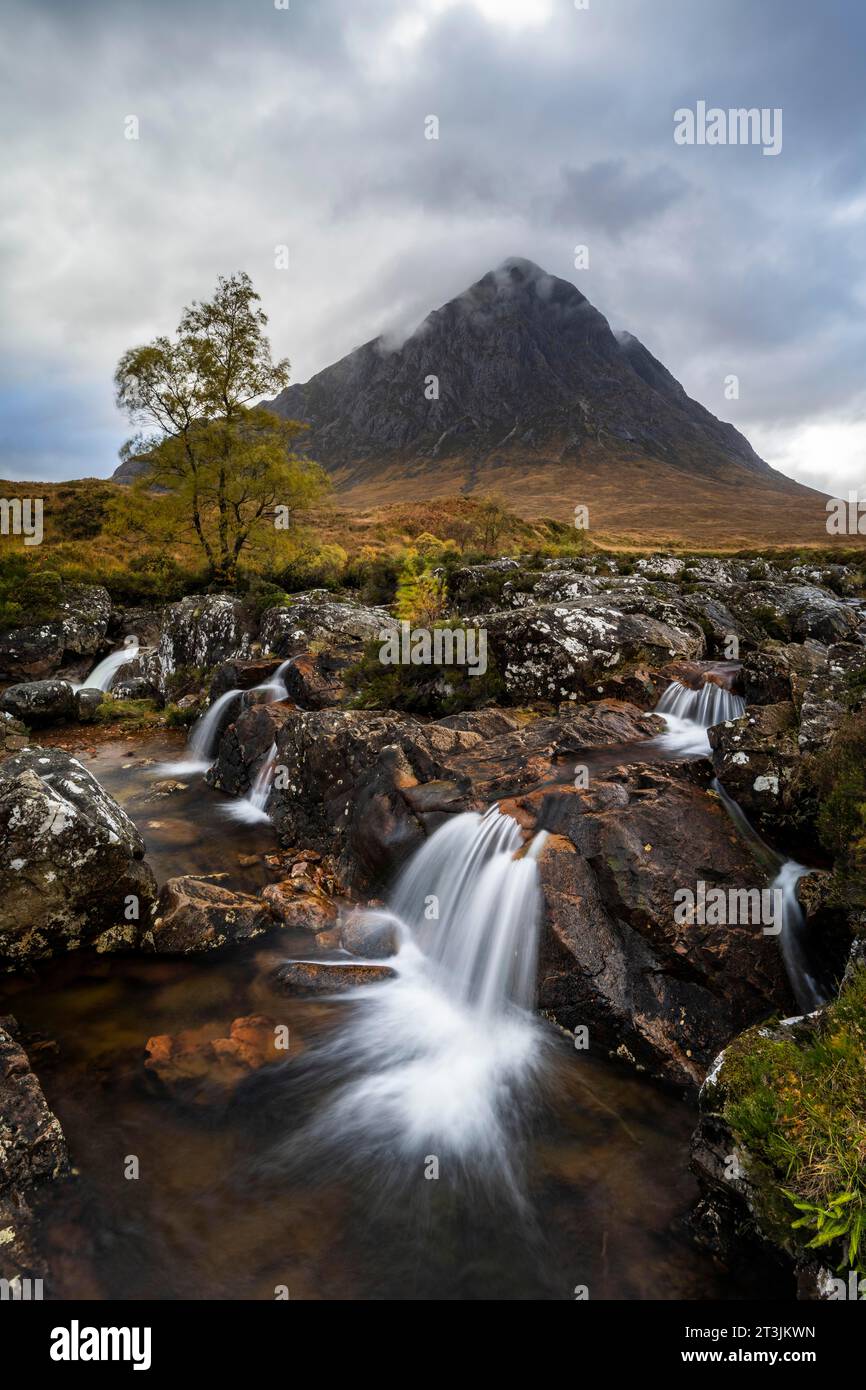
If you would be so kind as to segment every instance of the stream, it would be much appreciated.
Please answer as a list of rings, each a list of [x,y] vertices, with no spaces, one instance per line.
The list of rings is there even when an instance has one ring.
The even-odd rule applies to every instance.
[[[495,811],[453,818],[405,867],[388,901],[405,937],[397,979],[329,999],[287,997],[273,982],[273,967],[285,958],[310,958],[310,934],[277,931],[243,948],[188,959],[71,955],[3,984],[0,1011],[14,1014],[35,1047],[42,1086],[67,1135],[78,1179],[51,1191],[41,1204],[54,1297],[141,1299],[573,1299],[584,1286],[592,1299],[733,1299],[766,1296],[765,1271],[722,1271],[692,1241],[685,1220],[698,1191],[687,1166],[696,1108],[614,1061],[575,1051],[569,1038],[529,1010],[538,891],[533,851],[513,858],[519,840],[514,823]],[[276,845],[266,815],[231,819],[225,798],[193,776],[184,790],[160,799],[152,788],[157,773],[184,761],[182,738],[166,734],[140,742],[105,742],[78,755],[138,824],[156,877],[221,872],[228,887],[254,892],[282,875],[264,859]],[[145,1043],[153,1036],[199,1029],[202,1038],[227,1037],[232,1020],[258,1013],[289,1029],[288,1058],[254,1073],[227,1098],[194,1105],[174,1098],[144,1069]],[[698,737],[680,710],[658,743],[657,756],[672,756]],[[421,909],[431,894],[443,897],[443,915],[431,937]],[[139,1176],[126,1176],[134,1156]]]

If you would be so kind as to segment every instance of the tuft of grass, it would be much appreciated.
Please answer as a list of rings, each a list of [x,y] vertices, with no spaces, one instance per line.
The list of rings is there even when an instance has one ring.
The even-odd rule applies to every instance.
[[[105,699],[96,710],[95,721],[102,724],[121,723],[128,728],[139,728],[162,722],[162,715],[155,701],[150,699]]]
[[[838,1264],[866,1273],[866,967],[857,969],[835,1002],[826,1007],[814,1029],[793,1031],[788,1036],[751,1029],[735,1040],[726,1053],[720,1080],[725,1096],[722,1114],[735,1137],[759,1164],[758,1185],[764,1195],[770,1222],[784,1223],[787,1235],[806,1249],[822,1249]]]

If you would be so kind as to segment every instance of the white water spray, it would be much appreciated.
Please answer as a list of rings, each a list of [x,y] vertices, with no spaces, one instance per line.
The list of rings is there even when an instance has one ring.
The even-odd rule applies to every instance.
[[[277,744],[273,742],[246,797],[226,803],[224,809],[229,818],[250,824],[269,820],[267,809],[277,757]]]
[[[222,694],[192,726],[187,745],[188,757],[180,762],[161,765],[159,772],[177,775],[187,775],[207,770],[215,756],[223,726],[231,712],[230,708],[245,692],[236,688]]]
[[[116,676],[123,667],[135,660],[139,653],[139,639],[135,636],[129,636],[124,639],[124,646],[110,654],[99,662],[83,683],[83,687],[102,690],[106,692],[110,690]]]
[[[714,682],[706,682],[695,690],[675,680],[666,688],[658,702],[655,712],[664,718],[667,726],[666,732],[654,740],[659,746],[679,754],[708,756],[711,751],[707,729],[723,722],[739,718],[745,711],[744,699]]]
[[[366,985],[351,995],[353,1010],[340,1032],[314,1059],[337,1085],[336,1093],[304,1133],[297,1154],[307,1154],[310,1142],[344,1154],[375,1154],[385,1168],[419,1176],[424,1155],[456,1160],[458,1170],[471,1155],[474,1173],[501,1180],[519,1198],[518,1135],[525,1111],[537,1091],[544,1057],[544,1032],[531,1010],[535,989],[538,927],[541,903],[536,857],[546,835],[538,834],[526,854],[518,854],[523,839],[515,822],[493,806],[486,814],[468,813],[450,818],[411,859],[399,876],[390,900],[403,945],[390,963],[398,978],[376,985]],[[370,925],[382,923],[378,912]]]

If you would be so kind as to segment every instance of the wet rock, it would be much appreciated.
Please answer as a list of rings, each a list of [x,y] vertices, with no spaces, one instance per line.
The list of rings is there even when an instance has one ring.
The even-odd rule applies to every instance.
[[[70,721],[75,717],[76,709],[75,694],[71,685],[63,680],[41,680],[9,686],[0,697],[0,707],[14,718],[19,719],[29,727],[36,728]]]
[[[353,914],[343,926],[341,932],[341,946],[354,955],[370,959],[388,959],[399,952],[401,930],[399,921],[388,911],[367,910]]]
[[[215,671],[212,678],[208,697],[212,703],[225,693],[232,689],[249,690],[256,686],[268,683],[274,676],[281,663],[278,659],[269,658],[243,661],[231,661],[222,663]]]
[[[558,605],[533,607],[506,613],[492,613],[479,620],[488,633],[488,645],[509,695],[514,701],[545,700],[557,703],[593,693],[593,686],[619,668],[649,663],[661,665],[674,658],[702,657],[705,645],[700,629],[685,631],[642,613],[628,613],[594,598]]]
[[[40,1279],[47,1283],[49,1271],[39,1244],[39,1232],[30,1203],[50,1183],[67,1175],[70,1169],[66,1140],[59,1122],[49,1107],[26,1053],[18,1040],[16,1021],[9,1016],[0,1019],[0,1277],[25,1296],[26,1280]]]
[[[361,657],[360,649],[356,646],[317,652],[302,652],[293,658],[283,675],[289,698],[303,709],[322,709],[340,705],[346,699],[345,672]]]
[[[59,1122],[47,1104],[39,1082],[31,1069],[28,1057],[15,1035],[16,1027],[14,1019],[0,1019],[0,1200],[32,1191],[36,1187],[69,1171],[69,1158],[65,1138]]]
[[[288,994],[305,995],[344,993],[363,985],[379,983],[396,976],[396,972],[389,967],[370,964],[291,961],[279,967],[274,974],[274,982],[281,991]]]
[[[191,595],[166,608],[159,644],[160,688],[164,694],[170,678],[181,670],[191,668],[204,672],[229,659],[244,659],[249,655],[252,642],[249,619],[241,601],[231,594]]]
[[[261,896],[276,921],[285,928],[316,933],[332,929],[337,921],[338,909],[333,899],[326,895],[305,875],[284,880],[263,889]]]
[[[827,652],[826,645],[810,639],[802,643],[767,642],[745,656],[742,671],[743,692],[748,705],[778,704],[789,700],[799,704],[799,697],[812,675],[825,664]]]
[[[27,747],[30,741],[28,732],[23,723],[7,713],[0,711],[0,761],[3,761],[6,757]]]
[[[164,621],[165,605],[149,605],[147,606],[126,606],[114,607],[111,612],[107,635],[108,639],[118,647],[128,635],[138,637],[141,649],[156,649]]]
[[[796,712],[792,703],[749,707],[742,717],[716,726],[708,731],[714,769],[725,788],[760,832],[775,835],[795,815],[805,819],[807,809],[802,803],[804,789],[800,775],[801,762],[798,745]]]
[[[6,759],[0,766],[0,963],[8,969],[81,946],[114,925],[146,927],[156,892],[154,877],[144,859],[144,842],[130,819],[79,761],[58,749],[29,748]]]
[[[718,801],[700,786],[695,765],[637,766],[592,779],[584,792],[562,787],[551,793],[536,793],[518,803],[534,813],[534,824],[551,832],[538,860],[545,902],[545,920],[539,970],[539,1004],[569,1029],[586,1024],[592,1045],[607,1047],[663,1079],[688,1088],[698,1084],[719,1048],[740,1028],[789,1003],[790,997],[776,940],[752,923],[717,925],[675,920],[676,890],[697,891],[698,881],[720,888],[766,887],[766,877]]]
[[[75,691],[75,716],[78,722],[91,723],[95,721],[97,712],[103,703],[114,698],[113,694],[89,687],[83,687]]]
[[[366,642],[378,639],[381,633],[397,627],[396,622],[385,609],[336,600],[326,589],[292,595],[289,605],[269,608],[262,616],[260,635],[263,647],[286,659],[308,649],[312,644],[341,647],[354,645],[360,648]]]
[[[866,689],[866,647],[849,643],[832,645],[826,652],[823,660],[801,684],[799,704],[800,721],[798,743],[802,753],[816,752],[826,746],[852,706],[855,690]]]
[[[130,700],[148,700],[157,698],[159,694],[158,689],[146,677],[133,675],[121,680],[117,680],[112,687],[111,693],[115,699]]]
[[[233,723],[228,725],[221,737],[216,758],[206,774],[207,782],[218,789],[240,797],[246,794],[258,769],[287,720],[297,717],[297,712],[288,703],[253,704],[244,709]]]
[[[252,895],[233,891],[216,882],[186,875],[167,880],[160,892],[152,929],[151,948],[157,953],[182,955],[219,949],[236,942],[254,938],[275,925],[267,904]]]
[[[0,631],[0,680],[40,680],[50,676],[62,666],[79,658],[96,655],[104,645],[111,609],[110,596],[102,586],[66,585],[63,589],[56,616],[50,620]]]
[[[278,765],[286,770],[271,794],[270,811],[281,844],[308,844],[337,858],[340,876],[353,888],[366,889],[388,880],[407,856],[452,813],[484,808],[492,801],[552,778],[556,764],[589,748],[648,737],[663,731],[662,721],[620,701],[599,701],[569,710],[567,716],[523,724],[499,711],[481,711],[428,724],[395,712],[335,711],[303,712],[284,725],[278,737]]]
[[[159,1035],[147,1040],[145,1066],[149,1078],[174,1099],[188,1104],[205,1105],[225,1102],[236,1088],[248,1075],[264,1066],[286,1059],[290,1051],[280,1045],[281,1029],[271,1018],[256,1014],[235,1019],[221,1037],[217,1026],[210,1024],[198,1029],[183,1031],[176,1035]]]

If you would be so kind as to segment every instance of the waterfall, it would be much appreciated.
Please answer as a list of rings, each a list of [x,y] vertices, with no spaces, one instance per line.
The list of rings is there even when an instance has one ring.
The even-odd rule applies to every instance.
[[[267,693],[269,697],[264,703],[271,703],[287,699],[288,693],[284,678],[284,672],[293,664],[294,658],[290,658],[282,663],[270,679],[252,688],[249,693],[250,695]]]
[[[827,998],[810,972],[804,942],[805,918],[797,893],[797,886],[800,879],[808,874],[809,870],[790,859],[783,862],[772,885],[773,889],[782,892],[783,922],[780,938],[780,947],[787,975],[799,1009],[804,1013],[810,1012],[827,1002]]]
[[[135,636],[129,636],[124,639],[124,646],[110,654],[99,662],[83,683],[83,687],[109,691],[114,681],[115,677],[122,667],[132,662],[139,654],[139,639]]]
[[[476,1179],[501,1183],[519,1201],[519,1155],[529,1107],[537,1102],[547,1039],[532,1012],[541,899],[536,856],[546,836],[542,831],[521,855],[522,837],[516,823],[493,806],[485,815],[470,812],[450,818],[405,865],[389,898],[390,917],[399,923],[400,951],[390,962],[397,978],[356,990],[349,998],[349,1012],[339,1033],[306,1063],[332,1094],[312,1120],[282,1145],[280,1160],[306,1162],[316,1148],[341,1165],[375,1156],[384,1176],[415,1183],[423,1176],[423,1163],[434,1155],[443,1165],[442,1177],[466,1176],[469,1156]],[[300,1084],[296,1062],[286,1084]]]
[[[785,859],[766,843],[751,824],[739,804],[727,792],[718,779],[714,779],[712,786],[733,822],[744,838],[750,842],[757,858],[767,865],[769,873],[774,871],[771,889],[782,894],[782,928],[779,939],[780,950],[788,979],[798,1007],[803,1013],[807,1013],[827,1002],[828,995],[823,991],[811,972],[804,940],[805,918],[797,893],[797,885],[810,871],[792,859]]]
[[[270,796],[272,780],[277,757],[277,746],[274,740],[258,772],[249,792],[245,798],[235,800],[226,804],[224,810],[229,817],[246,823],[268,821],[267,804]]]
[[[187,743],[188,758],[176,763],[163,764],[157,769],[161,774],[184,775],[207,770],[216,755],[219,739],[231,705],[244,693],[241,689],[232,689],[221,695],[193,725]]]
[[[667,726],[666,732],[654,740],[659,746],[684,755],[709,755],[711,749],[706,731],[714,725],[738,718],[745,712],[745,700],[714,682],[706,682],[695,690],[674,679],[665,690],[657,704],[655,712],[664,718]]]

